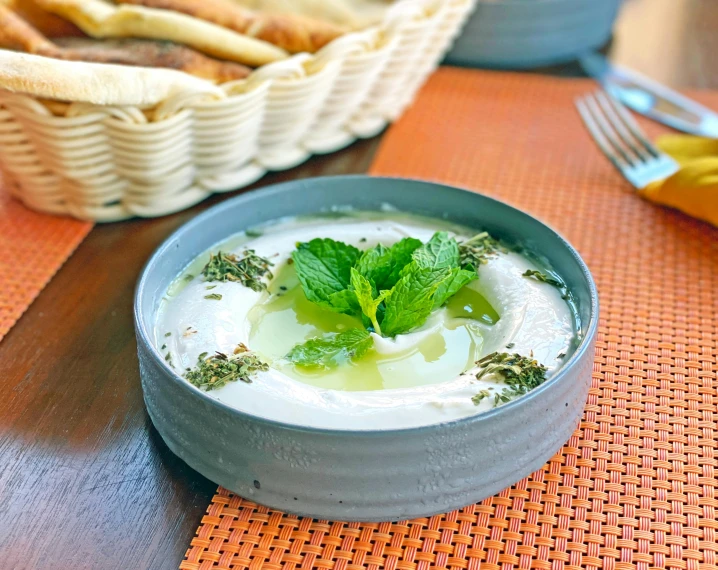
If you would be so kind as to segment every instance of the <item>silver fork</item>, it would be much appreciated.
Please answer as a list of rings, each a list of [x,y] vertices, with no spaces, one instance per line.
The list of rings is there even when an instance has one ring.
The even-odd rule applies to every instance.
[[[603,153],[634,187],[641,189],[652,182],[666,178],[678,171],[679,166],[674,159],[658,150],[646,137],[625,107],[605,91],[599,90],[576,99],[576,106],[587,129]]]

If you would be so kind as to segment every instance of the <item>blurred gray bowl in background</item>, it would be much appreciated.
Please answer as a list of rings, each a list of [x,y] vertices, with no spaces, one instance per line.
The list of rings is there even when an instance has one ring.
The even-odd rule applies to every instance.
[[[586,51],[600,47],[608,41],[622,0],[480,0],[445,62],[449,64],[476,67],[511,68],[519,69],[550,65],[572,60]]]

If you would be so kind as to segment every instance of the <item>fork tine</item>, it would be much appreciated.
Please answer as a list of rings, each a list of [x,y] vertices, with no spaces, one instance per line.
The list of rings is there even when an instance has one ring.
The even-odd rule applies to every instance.
[[[617,100],[614,96],[607,92],[604,92],[606,100],[616,112],[632,135],[639,141],[654,158],[660,158],[660,152],[648,139],[640,128],[635,120],[628,111],[624,105]]]
[[[618,134],[610,121],[602,110],[595,96],[589,93],[585,98],[587,108],[591,113],[594,120],[603,134],[623,160],[629,167],[635,167],[636,159],[627,153],[622,143],[622,140]]]
[[[580,97],[575,100],[575,104],[582,119],[589,132],[603,153],[620,172],[624,172],[624,166],[620,161],[616,153],[612,151],[613,146],[608,140],[595,120],[586,102],[588,96],[582,98]]]
[[[575,103],[585,125],[602,152],[633,186],[640,189],[655,181],[662,180],[676,173],[680,168],[677,162],[669,156],[657,150],[646,138],[625,109],[608,95],[600,92],[595,94],[591,93],[577,99]]]
[[[643,162],[647,162],[654,157],[648,152],[647,152],[640,139],[634,140],[632,134],[624,120],[618,113],[609,100],[608,95],[605,91],[599,90],[595,92],[595,97],[604,114],[613,127],[624,144],[628,148]]]

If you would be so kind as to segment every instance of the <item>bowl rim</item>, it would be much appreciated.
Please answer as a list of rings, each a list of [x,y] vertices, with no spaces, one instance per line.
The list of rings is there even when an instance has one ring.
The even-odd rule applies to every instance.
[[[568,373],[593,345],[592,341],[597,333],[599,317],[599,299],[594,279],[587,265],[573,246],[556,230],[534,216],[512,205],[477,191],[441,183],[407,178],[360,175],[339,175],[318,177],[280,182],[242,193],[209,208],[178,227],[156,248],[144,265],[136,284],[133,302],[133,312],[137,342],[145,347],[156,365],[182,390],[190,397],[198,397],[208,404],[236,416],[240,419],[256,422],[269,427],[296,432],[329,435],[354,435],[364,437],[381,437],[405,434],[417,434],[434,431],[438,428],[452,428],[480,422],[489,422],[495,417],[519,408],[556,384]],[[314,427],[271,419],[237,409],[211,396],[188,382],[174,369],[169,367],[152,340],[141,311],[146,282],[155,265],[170,247],[175,237],[203,224],[208,219],[216,215],[217,210],[227,209],[236,203],[245,201],[249,197],[282,193],[286,186],[293,186],[297,184],[310,185],[315,182],[338,183],[358,179],[368,179],[390,181],[440,187],[441,191],[469,193],[511,209],[534,220],[553,233],[567,250],[578,265],[588,286],[590,301],[590,314],[585,333],[571,356],[551,378],[528,393],[500,406],[483,412],[446,421],[411,427],[380,429],[350,429]]]

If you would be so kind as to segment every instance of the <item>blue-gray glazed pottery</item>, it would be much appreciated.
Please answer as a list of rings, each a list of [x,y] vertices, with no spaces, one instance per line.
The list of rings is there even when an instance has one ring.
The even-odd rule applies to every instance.
[[[622,0],[479,0],[472,15],[467,22],[446,59],[449,64],[476,67],[523,69],[556,64],[572,60],[585,53],[604,45],[611,37],[613,26]]]
[[[171,450],[204,476],[244,497],[270,507],[322,519],[373,521],[399,520],[445,512],[487,498],[541,467],[569,438],[581,417],[591,378],[598,313],[596,289],[588,269],[575,250],[562,237],[536,219],[501,202],[476,193],[437,184],[401,179],[348,176],[292,181],[240,195],[202,213],[171,235],[149,260],[138,282],[134,308],[142,386],[146,405],[154,425]],[[287,216],[313,214],[336,207],[351,207],[357,210],[380,210],[388,204],[403,212],[426,215],[485,230],[536,253],[563,278],[573,294],[580,319],[579,346],[554,376],[529,394],[491,411],[446,423],[410,429],[365,431],[316,429],[272,421],[233,409],[195,388],[171,370],[152,339],[156,313],[168,286],[192,260],[215,244],[248,227]]]

